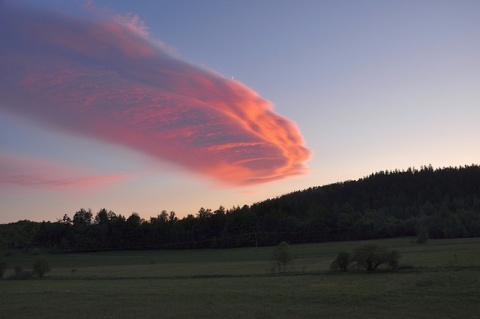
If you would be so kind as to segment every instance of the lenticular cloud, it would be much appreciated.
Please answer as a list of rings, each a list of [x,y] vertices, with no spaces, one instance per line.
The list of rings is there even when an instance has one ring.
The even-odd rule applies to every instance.
[[[298,129],[292,122],[274,112],[271,104],[245,85],[222,77],[216,73],[181,60],[170,53],[158,42],[148,36],[143,26],[117,16],[80,18],[36,11],[0,3],[0,108],[37,121],[54,129],[128,147],[163,161],[168,161],[188,169],[233,185],[253,184],[271,181],[303,173],[305,169],[304,163],[310,156]]]

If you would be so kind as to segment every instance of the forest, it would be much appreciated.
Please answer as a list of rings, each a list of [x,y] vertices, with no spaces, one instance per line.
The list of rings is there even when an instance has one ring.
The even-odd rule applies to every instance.
[[[55,221],[34,222],[26,220],[0,225],[0,249],[44,247],[53,252],[66,252],[139,249],[181,249],[249,247],[275,245],[283,241],[293,244],[332,241],[357,240],[415,236],[422,232],[435,239],[446,238],[480,237],[480,166],[476,165],[435,169],[430,165],[405,170],[381,171],[355,181],[348,181],[305,189],[250,205],[226,209],[222,206],[215,210],[200,208],[197,214],[178,218],[174,212],[161,211],[158,215],[147,220],[134,213],[127,217],[103,208],[96,212],[82,208],[70,216],[66,214]]]

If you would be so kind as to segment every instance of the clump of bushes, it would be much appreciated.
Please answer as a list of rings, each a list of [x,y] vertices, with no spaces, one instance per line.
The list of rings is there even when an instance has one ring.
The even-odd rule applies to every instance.
[[[45,256],[39,256],[35,261],[33,265],[31,270],[25,270],[19,265],[14,266],[14,274],[9,276],[8,279],[14,279],[21,280],[32,279],[35,275],[39,278],[44,278],[45,274],[51,271],[50,264]],[[5,270],[3,270],[2,265],[4,263],[0,263],[0,279],[2,275],[3,276],[6,269],[6,263],[5,266]]]
[[[357,268],[369,271],[374,271],[381,265],[386,265],[392,269],[398,269],[399,267],[400,253],[395,250],[390,250],[384,247],[373,244],[365,244],[354,249],[351,253],[343,251],[338,254],[335,260],[331,263],[330,268],[332,270],[339,270],[344,272],[347,271],[351,264],[355,264]]]

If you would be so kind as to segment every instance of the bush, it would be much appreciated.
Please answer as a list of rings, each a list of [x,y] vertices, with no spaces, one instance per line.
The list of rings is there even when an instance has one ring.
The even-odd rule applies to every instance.
[[[422,225],[423,226],[420,226],[418,230],[417,241],[418,244],[424,244],[428,243],[429,237],[428,231],[426,227]]]
[[[17,265],[14,267],[15,277],[19,277],[21,275],[22,271],[22,267],[18,265]]]
[[[399,261],[400,257],[401,257],[399,252],[395,250],[392,250],[387,253],[387,263],[390,268],[394,269],[398,269],[399,267]]]
[[[50,272],[51,268],[49,263],[46,257],[42,256],[40,257],[38,257],[33,265],[33,270],[36,275],[40,278],[43,278],[46,273]]]
[[[23,280],[29,279],[33,277],[33,272],[24,270],[23,269],[22,267],[17,265],[17,266],[14,267],[14,275],[9,277],[10,278],[16,279]]]
[[[21,272],[18,278],[18,279],[25,280],[32,279],[33,277],[33,271],[29,270],[25,270]]]
[[[364,268],[368,271],[373,271],[377,269],[377,267],[383,264],[388,264],[392,268],[398,268],[400,256],[399,252],[394,250],[390,251],[383,247],[373,244],[367,244],[357,247],[353,252],[352,257],[352,261],[356,263],[359,268]]]
[[[340,270],[344,272],[347,271],[349,264],[350,266],[351,260],[351,256],[349,252],[341,251],[337,256],[335,260],[331,263],[330,268],[332,270]]]
[[[7,263],[5,262],[0,262],[0,279],[3,278],[4,275],[8,267]]]

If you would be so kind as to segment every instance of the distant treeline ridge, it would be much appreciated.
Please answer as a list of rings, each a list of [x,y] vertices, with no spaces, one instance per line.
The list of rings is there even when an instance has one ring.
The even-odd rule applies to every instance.
[[[226,209],[222,207],[216,210],[201,208],[195,216],[191,215],[178,219],[174,212],[164,211],[146,221],[134,212],[128,217],[103,209],[94,214],[91,210],[80,209],[71,218],[67,214],[55,222],[19,221],[15,223],[0,225],[0,249],[46,247],[58,252],[126,249],[167,249],[222,248],[275,245],[283,241],[291,243],[306,243],[326,241],[357,240],[406,236],[416,236],[420,229],[426,229],[430,238],[480,237],[480,165],[435,169],[430,166],[424,166],[419,170],[410,168],[405,171],[382,171],[356,181],[349,181],[298,191],[251,205]]]

